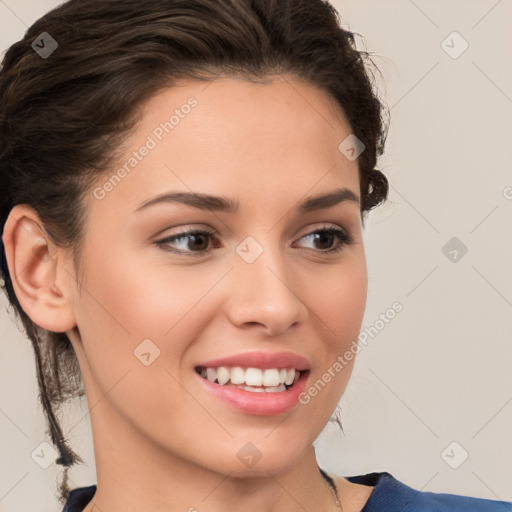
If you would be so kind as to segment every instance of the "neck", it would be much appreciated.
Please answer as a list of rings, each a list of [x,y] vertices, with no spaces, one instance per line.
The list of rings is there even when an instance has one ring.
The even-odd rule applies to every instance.
[[[316,510],[332,511],[339,510],[335,503],[335,496],[320,473],[312,444],[294,465],[283,471],[240,476],[232,472],[220,473],[177,457],[138,432],[111,410],[105,415],[106,407],[96,407],[91,413],[97,476],[97,491],[91,503],[83,511],[94,512],[101,510],[122,510],[126,512],[149,510],[156,512],[166,512],[170,510],[222,512],[226,510],[243,510],[247,512],[270,512]]]

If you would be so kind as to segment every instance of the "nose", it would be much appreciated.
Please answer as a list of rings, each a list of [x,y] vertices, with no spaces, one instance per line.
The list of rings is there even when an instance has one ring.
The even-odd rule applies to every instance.
[[[230,294],[228,306],[228,312],[231,322],[239,328],[248,329],[262,329],[267,336],[276,336],[282,334],[292,326],[302,320],[306,306],[301,299],[297,284],[298,280],[293,274],[292,267],[286,261],[281,249],[268,246],[263,248],[263,252],[253,261],[249,262],[242,257],[236,256],[233,270],[230,274]]]

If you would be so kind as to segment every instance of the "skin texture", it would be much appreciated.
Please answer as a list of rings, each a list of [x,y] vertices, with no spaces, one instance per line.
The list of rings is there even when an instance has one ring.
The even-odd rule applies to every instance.
[[[354,360],[346,366],[306,405],[299,404],[289,412],[269,416],[241,413],[210,395],[193,368],[202,361],[254,350],[266,352],[292,351],[310,361],[309,387],[357,340],[366,303],[367,275],[359,203],[347,201],[326,209],[298,215],[294,206],[306,197],[345,187],[360,195],[357,162],[346,159],[337,146],[352,132],[336,104],[326,93],[291,76],[281,76],[261,85],[227,77],[204,83],[190,82],[160,92],[143,105],[140,121],[123,148],[118,164],[98,182],[100,187],[171,114],[193,96],[198,104],[159,142],[135,167],[100,200],[91,192],[86,198],[88,211],[81,274],[76,274],[70,254],[50,242],[36,213],[26,205],[16,205],[5,226],[4,239],[9,267],[21,305],[37,325],[56,332],[67,332],[78,358],[86,389],[93,434],[98,483],[97,495],[85,510],[145,510],[252,511],[337,510],[333,497],[318,471],[313,442],[326,425],[347,384]],[[166,191],[199,192],[229,197],[240,202],[240,214],[204,211],[180,204],[159,204],[134,213],[141,202]],[[344,512],[360,511],[373,489],[335,477]],[[185,238],[166,245],[187,254],[175,254],[154,242],[195,227],[215,232],[213,236],[197,243],[208,252],[195,257],[194,240]],[[322,252],[341,243],[335,236],[323,243],[308,235],[328,226],[345,229],[354,241],[333,255]],[[263,247],[263,253],[250,265],[234,250],[249,235]],[[161,353],[149,366],[143,365],[133,352],[148,337]],[[261,451],[261,458],[251,469],[242,464],[236,453],[249,441]]]

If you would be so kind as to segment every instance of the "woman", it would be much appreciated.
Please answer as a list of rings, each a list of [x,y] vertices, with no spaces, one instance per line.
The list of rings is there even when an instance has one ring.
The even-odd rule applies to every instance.
[[[367,277],[362,231],[366,214],[387,198],[388,182],[375,165],[385,142],[384,109],[373,89],[364,54],[356,50],[352,34],[339,26],[335,10],[322,0],[273,1],[71,0],[44,16],[6,53],[0,78],[3,277],[8,298],[21,319],[35,350],[41,397],[53,443],[66,470],[60,489],[65,512],[123,510],[366,511],[430,510],[509,511],[507,502],[414,491],[385,472],[343,478],[325,473],[316,462],[313,443],[326,424],[345,389],[354,363],[336,359],[348,350],[360,329],[366,301]],[[81,392],[82,381],[89,404],[98,484],[69,491],[67,469],[80,459],[66,442],[54,411],[64,400]]]

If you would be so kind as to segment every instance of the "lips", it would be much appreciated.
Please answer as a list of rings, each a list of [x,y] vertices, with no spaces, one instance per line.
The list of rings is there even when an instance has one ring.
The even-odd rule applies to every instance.
[[[203,362],[195,367],[195,371],[208,392],[229,406],[245,413],[261,415],[271,415],[283,413],[297,404],[299,395],[304,389],[310,366],[308,360],[301,356],[290,352],[269,353],[257,352],[250,352]]]
[[[307,359],[294,353],[288,352],[267,353],[261,352],[248,352],[199,363],[197,367],[211,368],[224,367],[237,367],[248,368],[250,367],[263,369],[274,368],[294,368],[301,371],[310,369],[310,365]]]

